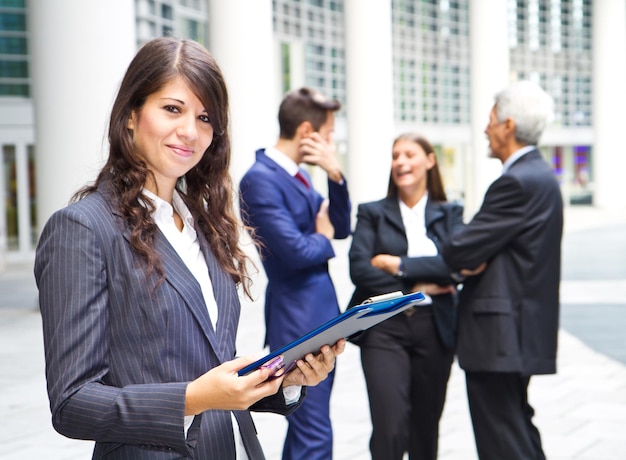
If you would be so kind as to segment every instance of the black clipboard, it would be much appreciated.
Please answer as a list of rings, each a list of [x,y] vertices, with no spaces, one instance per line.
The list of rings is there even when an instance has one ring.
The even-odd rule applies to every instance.
[[[284,372],[288,372],[294,366],[296,361],[302,358],[309,353],[317,353],[323,345],[332,345],[342,338],[347,338],[363,331],[395,315],[412,307],[416,307],[425,298],[421,291],[405,295],[400,291],[369,298],[361,304],[353,307],[329,321],[281,348],[277,349],[251,364],[239,370],[238,374],[242,376],[252,372],[282,354],[284,366]]]

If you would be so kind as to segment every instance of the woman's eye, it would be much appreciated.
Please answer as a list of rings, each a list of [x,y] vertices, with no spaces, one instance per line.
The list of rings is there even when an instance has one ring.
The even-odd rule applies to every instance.
[[[178,107],[171,105],[167,105],[163,108],[167,111],[173,113],[179,113],[180,111]]]
[[[206,123],[211,124],[211,123],[210,119],[208,115],[200,115],[199,118],[202,121]]]

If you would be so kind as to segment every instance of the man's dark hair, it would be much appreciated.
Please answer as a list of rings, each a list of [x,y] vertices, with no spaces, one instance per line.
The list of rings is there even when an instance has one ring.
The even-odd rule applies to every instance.
[[[319,130],[322,125],[326,122],[329,111],[337,111],[342,107],[339,101],[328,98],[318,91],[307,87],[303,87],[299,89],[291,91],[285,95],[279,107],[278,118],[280,129],[280,138],[285,139],[292,139],[295,135],[297,127],[304,122],[309,121],[315,131]]]

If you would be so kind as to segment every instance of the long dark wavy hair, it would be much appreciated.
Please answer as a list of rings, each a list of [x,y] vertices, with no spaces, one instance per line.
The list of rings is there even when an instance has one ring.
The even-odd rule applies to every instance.
[[[402,134],[395,138],[393,142],[393,147],[398,142],[402,140],[410,141],[420,145],[426,154],[432,153],[435,157],[435,163],[432,168],[427,171],[426,185],[429,198],[434,201],[446,202],[447,198],[437,161],[435,152],[433,147],[428,140],[419,134],[410,132]],[[387,197],[397,197],[398,193],[398,188],[394,181],[390,172],[388,187]]]
[[[136,152],[132,132],[127,126],[132,113],[140,110],[149,96],[177,77],[182,77],[206,109],[214,131],[212,142],[197,165],[179,179],[176,188],[193,214],[196,227],[206,238],[216,258],[225,271],[230,273],[235,282],[243,284],[244,292],[250,297],[250,279],[246,265],[248,258],[239,245],[239,237],[242,229],[235,212],[233,202],[233,183],[229,172],[231,145],[228,128],[229,105],[227,88],[221,70],[212,55],[202,46],[194,41],[163,36],[146,43],[138,52],[130,64],[123,79],[111,112],[108,137],[110,148],[108,159],[93,185],[85,186],[74,195],[73,201],[79,200],[96,190],[101,183],[110,181],[115,194],[114,207],[120,211],[131,230],[130,246],[147,264],[149,273],[155,270],[163,280],[164,270],[153,243],[158,228],[151,216],[154,209],[150,202],[142,204],[140,198],[148,176],[152,174],[145,162]]]

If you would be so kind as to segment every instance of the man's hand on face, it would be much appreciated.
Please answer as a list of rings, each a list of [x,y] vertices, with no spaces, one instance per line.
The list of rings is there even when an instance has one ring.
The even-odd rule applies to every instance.
[[[307,164],[319,166],[326,172],[329,178],[335,182],[341,182],[342,176],[336,154],[336,147],[330,136],[327,142],[318,132],[312,132],[300,141],[300,147],[301,161]]]

